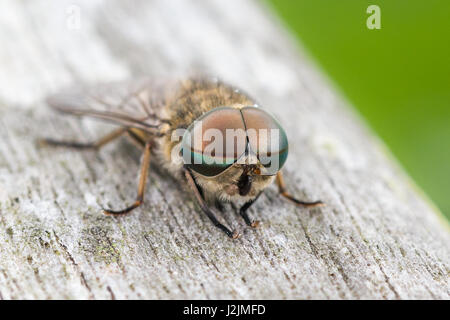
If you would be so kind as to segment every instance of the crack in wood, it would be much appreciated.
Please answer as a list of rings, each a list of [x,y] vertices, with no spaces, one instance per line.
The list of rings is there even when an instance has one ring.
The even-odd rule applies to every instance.
[[[68,249],[66,245],[64,245],[54,230],[53,229],[53,234],[55,238],[56,242],[65,254],[68,260],[74,267],[79,276],[81,284],[86,288],[89,293],[90,300],[91,299],[95,299],[94,293],[92,292],[91,288],[88,283],[84,274],[80,267],[76,262],[74,258]]]

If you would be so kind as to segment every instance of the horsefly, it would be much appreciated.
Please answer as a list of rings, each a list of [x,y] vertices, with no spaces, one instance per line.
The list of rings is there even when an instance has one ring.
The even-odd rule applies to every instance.
[[[133,204],[121,210],[103,209],[106,215],[124,215],[143,204],[147,177],[151,159],[190,191],[200,207],[213,224],[232,238],[239,238],[239,233],[232,231],[218,220],[210,206],[214,204],[219,207],[223,201],[239,204],[239,212],[247,225],[256,228],[259,223],[248,216],[247,211],[268,185],[275,181],[282,196],[299,206],[312,207],[323,205],[322,201],[310,202],[300,201],[288,193],[280,170],[286,161],[288,153],[288,140],[285,132],[277,120],[266,111],[259,107],[251,97],[236,88],[214,78],[202,77],[192,77],[184,80],[172,81],[161,81],[145,80],[133,82],[102,85],[88,89],[70,90],[50,97],[46,100],[52,108],[68,114],[91,117],[108,121],[118,125],[117,129],[93,143],[85,143],[47,139],[41,141],[47,145],[69,147],[77,149],[98,149],[121,136],[125,135],[133,142],[142,149],[143,155],[141,159],[139,183],[137,189],[137,198]]]

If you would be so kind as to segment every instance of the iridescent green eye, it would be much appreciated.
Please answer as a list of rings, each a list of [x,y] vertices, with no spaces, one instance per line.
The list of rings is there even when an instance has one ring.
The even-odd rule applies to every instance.
[[[220,174],[232,165],[245,153],[247,142],[244,124],[239,109],[228,107],[219,107],[208,112],[195,121],[187,130],[183,137],[181,150],[184,162],[187,167],[202,175],[211,177]]]
[[[246,128],[249,145],[252,152],[256,154],[261,164],[264,166],[265,170],[264,174],[273,175],[277,173],[283,166],[288,156],[288,140],[284,130],[275,118],[265,111],[259,108],[253,107],[246,107],[241,110],[244,120]]]

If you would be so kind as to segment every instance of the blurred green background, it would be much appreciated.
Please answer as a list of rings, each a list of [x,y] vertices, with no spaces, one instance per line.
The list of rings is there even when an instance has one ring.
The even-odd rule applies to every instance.
[[[286,24],[299,38],[310,54],[366,119],[372,127],[383,139],[408,172],[444,213],[450,219],[450,0],[444,0],[388,0],[384,1],[342,0],[268,0],[269,4],[277,11]],[[367,7],[373,4],[379,6],[381,11],[381,29],[368,30],[366,21],[370,14],[366,13]]]

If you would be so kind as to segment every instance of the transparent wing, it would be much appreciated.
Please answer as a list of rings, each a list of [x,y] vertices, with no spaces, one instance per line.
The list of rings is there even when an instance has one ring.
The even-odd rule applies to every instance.
[[[134,81],[110,83],[108,84],[102,84],[87,88],[81,87],[68,89],[47,98],[47,102],[49,106],[58,111],[79,116],[86,116],[100,119],[112,122],[126,126],[141,129],[153,133],[158,130],[162,123],[167,123],[168,120],[162,118],[161,113],[164,100],[169,83],[162,81],[157,81],[149,79],[140,79]]]

